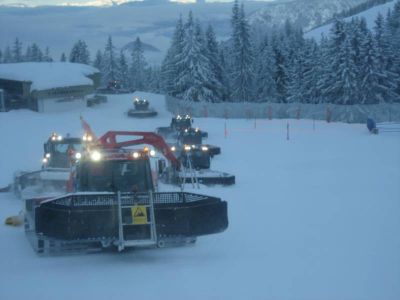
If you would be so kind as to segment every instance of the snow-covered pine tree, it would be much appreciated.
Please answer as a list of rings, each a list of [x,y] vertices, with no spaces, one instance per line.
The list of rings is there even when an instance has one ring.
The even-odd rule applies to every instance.
[[[336,99],[335,103],[340,104],[350,105],[358,103],[359,92],[358,94],[358,75],[359,70],[356,65],[354,61],[355,51],[352,45],[350,38],[345,38],[335,61],[339,62],[338,63],[338,67],[335,76],[336,80],[330,90],[333,99]]]
[[[118,61],[117,80],[119,81],[123,88],[129,88],[130,86],[129,68],[123,51],[120,51],[120,55]]]
[[[215,100],[215,96],[213,92],[209,87],[211,82],[215,82],[216,80],[211,69],[211,65],[205,53],[205,43],[199,22],[194,22],[192,13],[190,10],[187,22],[185,24],[185,34],[183,47],[182,58],[177,63],[177,69],[182,70],[177,81],[178,90],[179,88],[182,92],[176,96],[180,98],[192,102],[211,102]]]
[[[305,93],[304,82],[306,69],[305,68],[305,56],[306,56],[304,47],[296,49],[292,55],[290,66],[288,73],[288,89],[287,102],[294,102],[307,103],[307,99]]]
[[[337,83],[339,79],[338,76],[340,77],[339,66],[342,62],[340,60],[339,53],[342,51],[343,45],[346,39],[345,24],[343,20],[336,18],[330,32],[330,40],[321,40],[321,58],[324,63],[321,70],[320,78],[318,82],[318,87],[321,92],[321,101],[328,103],[336,103],[338,95],[337,94],[338,91],[334,92],[334,87]]]
[[[261,44],[258,50],[258,54],[255,57],[254,63],[255,77],[255,93],[254,97],[255,101],[260,102],[276,102],[276,84],[273,76],[276,72],[275,67],[275,59],[271,45],[267,35],[264,40]]]
[[[115,52],[115,48],[112,41],[112,37],[110,36],[109,35],[105,49],[103,54],[102,63],[102,77],[103,83],[107,85],[111,82],[114,82],[116,79],[117,66]]]
[[[101,51],[99,49],[96,54],[95,60],[94,60],[92,65],[100,71],[102,71],[102,65],[103,55]]]
[[[133,44],[133,47],[131,55],[132,60],[130,70],[131,83],[132,87],[136,90],[146,90],[146,85],[145,79],[146,75],[145,72],[147,65],[146,60],[144,56],[144,52],[142,42],[138,36]]]
[[[43,61],[48,62],[52,62],[53,60],[50,53],[50,48],[47,46],[45,50],[45,55],[44,53]]]
[[[30,61],[37,62],[42,62],[43,60],[43,55],[42,51],[36,43],[33,43],[31,47],[31,57]]]
[[[226,94],[226,90],[223,84],[223,72],[220,59],[220,53],[215,33],[213,28],[210,24],[206,31],[205,38],[206,50],[206,54],[210,64],[211,71],[215,80],[210,82],[209,88],[213,91],[214,95],[214,102],[220,101],[224,101],[224,99]]]
[[[160,78],[160,71],[161,73],[160,67],[156,66],[151,66],[146,69],[146,74],[147,90],[150,92],[156,93],[160,93],[161,92],[161,88],[160,83],[161,83]]]
[[[321,99],[321,92],[318,86],[318,81],[320,77],[321,71],[321,67],[324,63],[321,59],[321,51],[314,39],[307,41],[305,46],[304,67],[304,75],[302,89],[304,100],[306,103],[310,103],[315,104],[319,103]]]
[[[351,60],[353,63],[354,72],[357,74],[355,85],[356,88],[354,92],[354,98],[353,104],[357,104],[361,98],[361,83],[362,79],[360,76],[360,70],[362,67],[363,62],[364,64],[363,58],[361,55],[361,49],[364,38],[365,39],[368,32],[365,19],[363,18],[353,18],[350,23],[346,26],[348,34],[347,34],[351,44],[352,52]]]
[[[74,63],[89,64],[90,62],[90,52],[89,52],[87,44],[82,40],[78,40],[74,45],[70,53],[69,61]]]
[[[16,63],[22,62],[23,61],[22,48],[22,44],[17,37],[14,42],[13,48],[12,51],[12,61]]]
[[[273,75],[273,78],[275,82],[276,90],[276,101],[279,103],[287,103],[288,90],[287,92],[288,86],[288,75],[287,64],[286,60],[284,42],[280,39],[283,37],[279,37],[275,34],[272,39],[272,50],[275,64],[274,68],[275,72]]]
[[[220,47],[219,58],[220,56],[219,62],[220,60],[221,74],[221,81],[223,88],[224,86],[223,93],[224,93],[222,99],[223,102],[229,101],[231,94],[231,88],[230,81],[228,77],[228,67],[225,58],[227,56],[225,53],[225,49],[224,49]]]
[[[161,70],[161,84],[163,91],[170,95],[175,96],[182,92],[177,85],[177,79],[182,70],[178,68],[178,61],[182,59],[183,46],[184,40],[184,29],[183,24],[182,17],[181,15],[177,22],[174,33],[172,39],[171,45],[167,52],[167,54],[162,63]]]
[[[250,39],[249,25],[246,19],[243,3],[238,10],[238,1],[235,0],[233,8],[231,21],[232,25],[232,39],[233,45],[232,52],[233,58],[232,56],[233,67],[231,77],[232,75],[232,97],[234,101],[247,102],[253,100],[253,73],[251,68],[253,64],[252,46]]]
[[[3,62],[6,63],[11,63],[13,60],[13,58],[10,47],[8,45],[5,49],[4,53]]]
[[[24,61],[27,62],[33,61],[32,54],[32,50],[31,46],[28,45],[26,49],[24,57]]]
[[[399,97],[395,92],[396,84],[391,76],[389,76],[383,66],[379,61],[376,55],[377,52],[373,37],[371,33],[367,33],[361,45],[361,57],[363,58],[362,65],[360,72],[362,78],[361,85],[361,104],[373,104],[396,101]]]

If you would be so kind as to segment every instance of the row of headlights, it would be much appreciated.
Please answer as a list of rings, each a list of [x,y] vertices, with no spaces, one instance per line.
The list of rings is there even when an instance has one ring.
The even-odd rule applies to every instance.
[[[55,134],[57,133],[53,133],[51,136],[51,140],[54,141],[62,141],[63,137],[60,135]]]
[[[51,156],[51,154],[50,153],[46,153],[44,158],[42,160],[43,164],[47,164]],[[76,160],[77,160],[81,159],[82,155],[80,152],[76,152],[74,156]]]
[[[101,152],[96,150],[90,153],[90,157],[92,161],[98,161],[102,160],[103,156]],[[136,151],[131,154],[133,159],[137,159],[141,157],[143,155],[139,152]],[[144,152],[149,154],[151,157],[155,157],[156,156],[156,152],[154,150],[150,150],[148,151],[144,151]]]
[[[136,97],[133,99],[135,100],[133,101],[137,103],[142,101],[142,102],[146,103],[148,101],[145,99],[141,99],[137,97]]]
[[[178,114],[176,118],[177,120],[184,119],[189,119],[192,118],[188,115],[187,115],[183,117],[179,115]]]
[[[82,140],[85,142],[91,142],[93,141],[93,137],[91,135],[87,134],[86,134],[84,136],[83,134]]]
[[[193,149],[200,149],[205,152],[209,150],[210,149],[206,146],[197,147],[196,145],[184,145],[184,149],[185,151],[189,151]],[[171,149],[172,152],[175,152],[176,151],[176,147],[174,146],[172,146]]]
[[[199,128],[195,128],[195,130],[194,130],[196,133],[200,131],[200,129]],[[185,129],[184,131],[186,134],[189,130],[190,129]]]

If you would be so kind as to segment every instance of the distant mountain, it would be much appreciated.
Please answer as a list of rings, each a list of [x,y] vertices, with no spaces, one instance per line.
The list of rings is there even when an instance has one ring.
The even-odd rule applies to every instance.
[[[390,1],[390,2],[375,6],[364,11],[347,17],[346,20],[349,20],[354,17],[362,17],[366,19],[367,26],[372,29],[375,23],[374,23],[378,14],[382,14],[384,16],[387,14],[388,10],[393,8],[393,7],[397,0]],[[305,34],[305,37],[309,38],[313,38],[319,40],[323,34],[325,37],[329,34],[332,24],[330,23],[323,26],[317,28]]]
[[[82,2],[67,1],[61,5],[68,6],[109,6],[120,5],[132,1],[130,0],[93,0],[82,3]]]
[[[265,28],[283,25],[287,19],[289,20],[297,26],[302,27],[304,31],[308,31],[325,23],[335,15],[353,8],[369,0],[290,0],[286,1],[278,2],[273,2],[249,15],[249,21],[253,26],[257,27],[257,26]]]
[[[161,51],[157,48],[149,44],[142,42],[142,45],[144,52],[159,52]],[[133,50],[134,45],[134,41],[132,41],[121,48],[121,50],[125,51],[129,51],[129,52]]]

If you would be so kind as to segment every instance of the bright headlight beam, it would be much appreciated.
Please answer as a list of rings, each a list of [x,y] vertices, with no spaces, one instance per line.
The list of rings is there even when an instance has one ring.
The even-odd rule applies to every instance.
[[[97,151],[93,151],[91,154],[91,159],[94,161],[99,161],[103,158],[102,157],[101,153]]]

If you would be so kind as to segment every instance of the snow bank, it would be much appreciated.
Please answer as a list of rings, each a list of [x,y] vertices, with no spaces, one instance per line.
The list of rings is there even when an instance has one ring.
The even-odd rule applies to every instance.
[[[289,104],[279,103],[199,103],[187,102],[171,97],[167,96],[167,107],[170,112],[183,114],[187,113],[197,117],[239,118],[290,119],[290,118],[303,119],[328,120],[327,118],[334,122],[359,123],[365,123],[367,118],[371,117],[378,122],[391,121],[400,121],[400,104],[357,105],[348,106],[344,105],[320,104],[287,103]]]
[[[29,62],[25,63],[0,64],[0,79],[6,79],[32,82],[31,91],[36,90],[44,90],[62,87],[66,87],[84,85],[92,85],[93,81],[87,77],[99,72],[97,69],[87,65],[81,64],[62,62]]]

